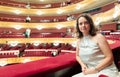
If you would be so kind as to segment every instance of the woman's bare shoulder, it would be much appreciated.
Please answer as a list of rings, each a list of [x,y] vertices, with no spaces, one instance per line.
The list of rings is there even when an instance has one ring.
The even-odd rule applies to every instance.
[[[98,38],[103,38],[101,39],[105,38],[101,33],[97,33],[96,36]]]
[[[101,33],[97,33],[95,37],[98,41],[98,42],[102,42],[107,40],[106,39]]]

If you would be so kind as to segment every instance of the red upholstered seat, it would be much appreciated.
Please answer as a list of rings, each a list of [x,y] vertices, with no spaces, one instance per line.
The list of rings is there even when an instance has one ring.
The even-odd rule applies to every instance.
[[[101,77],[109,77],[107,76],[103,74],[102,74],[98,76]]]

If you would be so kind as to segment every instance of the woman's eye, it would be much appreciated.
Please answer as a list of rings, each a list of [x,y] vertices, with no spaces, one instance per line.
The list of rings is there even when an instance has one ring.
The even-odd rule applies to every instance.
[[[82,25],[82,23],[79,23],[79,25]]]
[[[89,24],[87,21],[86,22],[82,22],[78,24],[81,25],[85,24],[85,25]]]

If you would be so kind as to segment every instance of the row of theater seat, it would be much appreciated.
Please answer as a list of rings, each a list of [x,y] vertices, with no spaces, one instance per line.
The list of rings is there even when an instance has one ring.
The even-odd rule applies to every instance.
[[[72,4],[82,1],[83,0],[74,0],[76,1],[72,0],[67,0],[69,1],[59,3],[55,3],[47,4],[43,4],[39,5],[41,4],[37,5],[32,5],[29,3],[30,4],[21,3],[7,2],[0,1],[0,5],[11,6],[13,7],[26,8],[38,9],[45,8],[54,8],[66,6]],[[28,6],[28,7],[27,8],[27,6]]]
[[[16,7],[17,6],[21,7],[25,7],[25,4],[20,4],[7,2],[0,1],[0,5],[11,6]]]
[[[33,44],[19,44],[15,46],[12,47],[10,44],[5,44],[1,45],[1,50],[16,50],[29,49],[55,49],[62,50],[60,49],[67,50],[73,50],[77,49],[70,44],[61,43],[57,46],[56,46],[51,43],[42,43],[36,46]]]
[[[34,6],[36,5],[31,5],[30,8],[34,9],[47,8],[55,8],[65,6],[67,5],[67,1],[66,4],[65,2],[63,6],[62,3],[57,3],[46,5],[47,4],[42,5],[44,4],[40,5],[38,5]],[[27,8],[26,5],[26,4],[21,3],[23,4],[21,4],[9,2],[4,2],[0,1],[0,5],[10,6],[15,7],[23,8]],[[77,2],[77,1],[76,0],[76,2]],[[49,7],[49,5],[50,5],[50,6]]]
[[[51,33],[49,34],[30,34],[30,38],[59,38],[68,37],[68,34],[67,36],[66,33]],[[26,37],[24,33],[22,34],[23,33],[19,34],[15,34],[9,33],[11,34],[2,33],[4,34],[0,34],[0,38],[25,38]],[[69,36],[69,37],[73,37],[71,36]]]
[[[48,34],[31,34],[30,37],[33,38],[41,38],[48,37],[49,38],[50,37],[52,38],[55,37],[53,38],[57,37],[61,38],[65,36],[67,34],[65,33],[52,33]]]
[[[70,52],[67,51],[71,51],[71,53],[74,51],[76,50],[76,48],[71,46],[70,44],[65,45],[64,43],[58,46],[51,46],[51,45],[47,43],[44,47],[44,44],[40,44],[39,46],[35,46],[32,44],[27,45],[23,44],[20,46],[19,45],[12,47],[9,46],[11,45],[6,44],[2,46],[1,47],[1,52],[0,50],[1,55],[0,53],[1,57],[10,57],[25,56],[54,56],[54,53],[56,55],[57,54],[61,55],[66,53],[70,53]],[[10,51],[16,51],[14,50],[19,50],[19,56],[17,53],[17,55],[12,52],[7,52]]]
[[[6,58],[13,57],[17,57],[19,54],[20,53],[19,50],[8,50],[6,51],[0,51],[0,58],[5,58],[8,57]]]
[[[4,17],[0,17],[0,21],[8,21],[21,22],[25,22],[25,19],[20,18],[16,18]]]
[[[120,40],[120,34],[112,34],[110,35],[105,37],[108,39],[116,40]]]
[[[4,58],[15,57],[27,57],[30,56],[28,57],[33,56],[45,56],[50,57],[54,56],[61,55],[69,53],[75,53],[75,51],[65,50],[61,50],[61,52],[56,49],[28,49],[24,50],[24,52],[20,52],[19,50],[12,50],[4,51],[0,51],[0,58]]]
[[[52,17],[47,19],[47,18],[46,19],[44,18],[44,19],[33,19],[30,22],[34,23],[34,22],[41,22],[42,23],[42,22],[58,22],[58,21],[61,22],[61,21],[68,21],[66,20],[66,16],[59,18],[56,17],[56,18],[54,18]],[[11,22],[12,21],[12,22],[26,22],[26,18],[10,18],[10,17],[0,17],[0,21],[8,21],[8,22]],[[56,18],[57,18],[57,19]]]
[[[57,33],[51,34],[53,33],[49,34],[31,34],[30,37],[33,38],[46,38],[44,37],[48,38],[46,37],[51,38],[55,37],[53,38],[58,37],[56,38],[60,37],[58,38],[62,37],[60,38],[65,37],[72,37],[72,35],[68,35],[65,33]],[[0,34],[0,38],[25,38],[25,35],[23,34]],[[105,35],[107,39],[109,39],[120,40],[120,34],[112,34],[108,35]]]
[[[15,34],[17,35],[11,34],[2,34],[1,36],[0,34],[0,38],[25,38],[25,36],[23,34],[19,35]]]

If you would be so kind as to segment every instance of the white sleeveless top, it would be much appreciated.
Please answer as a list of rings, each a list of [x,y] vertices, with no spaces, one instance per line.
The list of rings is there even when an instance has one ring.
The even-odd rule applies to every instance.
[[[89,67],[87,68],[92,68],[93,66],[93,68],[97,66],[101,61],[101,59],[102,61],[105,57],[101,50],[100,49],[99,45],[90,39],[90,36],[85,36],[87,37],[84,37],[81,39],[79,49],[80,49],[79,53],[81,60]],[[91,75],[93,74],[87,75],[79,74],[72,77],[97,77],[101,74],[104,74],[110,77],[118,77],[116,76],[120,77],[118,75],[118,71],[114,63],[113,64],[105,68],[98,73],[96,74]]]

